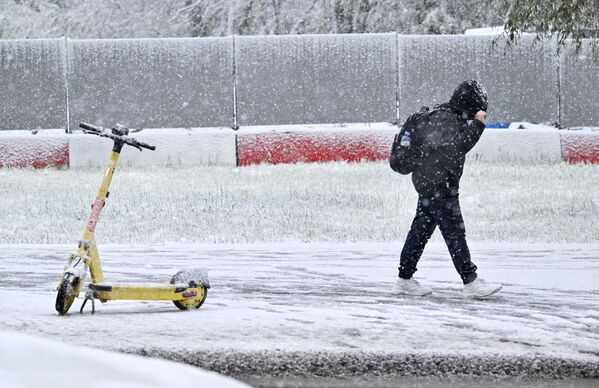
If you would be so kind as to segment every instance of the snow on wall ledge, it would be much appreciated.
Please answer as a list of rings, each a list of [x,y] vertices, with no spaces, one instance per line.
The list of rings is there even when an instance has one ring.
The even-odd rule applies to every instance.
[[[126,146],[119,163],[126,166],[182,166],[213,165],[230,166],[269,163],[325,162],[338,160],[351,161],[387,159],[393,139],[398,130],[395,126],[385,123],[365,125],[316,125],[257,127],[244,127],[237,131],[227,128],[169,129],[149,129],[133,135],[140,140],[157,146],[156,151],[140,151]],[[512,123],[508,129],[487,129],[468,157],[476,160],[508,162],[566,161],[572,163],[599,163],[599,131],[583,130],[560,130],[550,127],[525,123]],[[68,167],[103,166],[106,162],[113,143],[109,140],[79,133],[67,135],[58,130],[46,130],[34,135],[28,131],[0,131],[0,167]]]

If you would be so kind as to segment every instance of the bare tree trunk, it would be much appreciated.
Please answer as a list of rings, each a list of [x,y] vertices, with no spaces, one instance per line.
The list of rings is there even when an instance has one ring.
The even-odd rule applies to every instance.
[[[353,33],[353,0],[335,0],[334,6],[334,10],[336,26],[336,33]]]
[[[371,9],[371,5],[369,0],[360,0],[358,11],[356,18],[355,27],[354,32],[359,33],[364,33],[368,31],[368,16]]]
[[[285,33],[283,23],[283,18],[281,8],[281,4],[282,0],[271,0],[273,10],[274,20],[275,25],[274,28],[274,34],[276,35],[280,35]]]
[[[247,35],[251,34],[251,21],[253,5],[253,0],[249,0],[245,5],[242,12],[240,21],[237,25],[236,29],[238,34],[243,35]]]
[[[227,15],[227,20],[226,35],[233,35],[235,32],[235,17],[237,5],[237,0],[229,0],[229,5]]]

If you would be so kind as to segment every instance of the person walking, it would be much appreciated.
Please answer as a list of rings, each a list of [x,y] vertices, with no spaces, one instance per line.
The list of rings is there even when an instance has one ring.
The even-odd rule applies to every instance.
[[[417,296],[424,296],[432,294],[432,289],[421,284],[413,277],[426,244],[438,225],[450,253],[454,265],[464,284],[463,295],[472,298],[485,298],[501,290],[502,285],[486,282],[477,276],[477,267],[472,261],[466,239],[464,222],[461,212],[459,200],[459,182],[463,172],[465,156],[479,140],[484,130],[488,103],[486,91],[477,80],[468,80],[459,84],[448,103],[435,106],[430,112],[427,107],[408,118],[393,143],[390,158],[390,166],[395,171],[403,174],[412,173],[412,183],[419,196],[415,215],[401,253],[398,279],[394,285],[394,293]]]

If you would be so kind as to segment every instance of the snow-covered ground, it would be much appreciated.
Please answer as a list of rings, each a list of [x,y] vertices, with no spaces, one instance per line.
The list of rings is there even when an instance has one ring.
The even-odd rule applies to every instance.
[[[0,332],[0,380],[3,388],[48,387],[57,387],[70,388],[79,387],[83,384],[90,388],[107,388],[116,387],[139,388],[169,388],[177,386],[197,386],[219,388],[238,388],[249,387],[246,385],[215,373],[172,362],[129,355],[77,346],[60,341],[54,341],[43,338],[11,332]]]
[[[97,230],[99,243],[138,244],[209,242],[214,243],[349,241],[395,241],[403,239],[414,215],[417,198],[409,176],[396,175],[384,161],[368,163],[337,163],[234,167],[140,168],[120,167],[115,174],[111,192]],[[555,163],[484,163],[471,161],[466,165],[461,184],[461,202],[469,239],[478,241],[545,242],[599,242],[599,165]],[[79,239],[103,172],[103,168],[59,170],[0,169],[0,243],[73,243]]]
[[[488,301],[462,300],[459,280],[444,246],[436,244],[427,248],[417,276],[436,291],[430,298],[410,298],[393,295],[390,288],[396,276],[397,258],[401,245],[396,243],[294,244],[124,246],[120,245],[101,246],[106,279],[118,282],[166,282],[180,268],[204,266],[209,268],[211,285],[205,305],[197,311],[181,312],[169,302],[114,301],[98,305],[96,315],[78,313],[78,300],[67,317],[58,316],[53,309],[56,285],[69,245],[2,245],[0,260],[0,330],[35,334],[60,341],[182,360],[214,370],[235,375],[247,373],[307,373],[324,370],[334,375],[368,370],[367,365],[383,356],[393,360],[408,356],[418,358],[442,357],[448,365],[437,368],[434,364],[409,372],[415,366],[376,363],[369,368],[382,373],[429,374],[458,372],[474,374],[576,376],[599,376],[599,244],[472,244],[472,254],[483,278],[503,283],[506,289]],[[307,355],[322,354],[322,366],[305,367]],[[282,371],[276,366],[288,357],[290,362]],[[339,355],[350,357],[351,363],[345,366]]]
[[[391,294],[403,238],[413,215],[416,199],[409,179],[392,174],[385,163],[339,163],[284,166],[131,169],[119,170],[97,231],[106,280],[120,282],[167,282],[179,268],[208,267],[211,285],[204,307],[183,313],[169,302],[114,301],[97,305],[96,315],[78,313],[81,301],[76,301],[67,317],[58,316],[54,310],[55,287],[68,252],[74,250],[101,175],[97,169],[43,170],[1,170],[0,245],[0,332],[31,334],[66,343],[172,359],[252,381],[248,376],[340,377],[381,376],[438,376],[599,377],[599,193],[598,166],[557,164],[488,164],[472,162],[467,165],[460,194],[474,262],[479,266],[481,277],[504,284],[504,290],[489,301],[463,300],[459,279],[438,233],[425,251],[417,277],[436,291],[430,298],[407,298]]]

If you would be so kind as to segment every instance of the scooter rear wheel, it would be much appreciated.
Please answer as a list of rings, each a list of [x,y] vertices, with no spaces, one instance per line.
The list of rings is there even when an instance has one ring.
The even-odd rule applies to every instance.
[[[182,300],[176,300],[172,302],[181,310],[186,310],[194,308],[197,309],[201,307],[206,300],[208,289],[205,284],[198,284],[195,282],[199,282],[198,275],[195,270],[181,270],[173,276],[170,282],[172,284],[188,284],[197,291],[196,295],[190,297]]]
[[[55,307],[57,312],[61,315],[66,315],[71,306],[78,295],[79,291],[78,283],[81,279],[73,274],[69,273],[64,275],[63,279],[59,286],[56,299]]]
[[[206,287],[202,285],[198,285],[196,289],[197,289],[197,295],[186,299],[177,301],[173,301],[176,307],[177,307],[181,310],[186,310],[194,308],[199,309],[203,304],[207,296],[207,291],[208,291]]]

